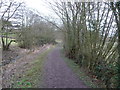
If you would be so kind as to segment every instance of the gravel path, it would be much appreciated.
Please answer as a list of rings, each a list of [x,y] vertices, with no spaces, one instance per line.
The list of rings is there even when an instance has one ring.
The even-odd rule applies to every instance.
[[[87,88],[87,85],[86,87],[80,79],[79,81],[79,79],[74,73],[67,65],[60,55],[60,48],[57,47],[48,54],[47,59],[44,66],[43,82],[43,87],[46,88]]]

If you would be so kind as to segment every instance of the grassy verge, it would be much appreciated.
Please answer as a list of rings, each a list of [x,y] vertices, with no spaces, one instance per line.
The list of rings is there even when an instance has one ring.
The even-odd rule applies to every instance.
[[[46,55],[48,54],[53,47],[49,49],[40,54],[36,59],[37,60],[33,60],[35,61],[31,64],[29,69],[24,73],[23,72],[23,76],[19,79],[21,80],[17,80],[17,81],[13,87],[14,88],[36,88],[39,82],[39,84],[42,82],[40,82],[42,78],[42,70],[43,64],[45,60],[44,60]]]
[[[89,76],[87,76],[85,72],[80,68],[78,64],[74,63],[74,60],[69,59],[63,55],[64,51],[62,49],[61,52],[61,56],[62,56],[64,60],[67,64],[73,71],[80,79],[81,80],[83,81],[85,85],[91,88],[98,88],[97,84],[93,83]]]

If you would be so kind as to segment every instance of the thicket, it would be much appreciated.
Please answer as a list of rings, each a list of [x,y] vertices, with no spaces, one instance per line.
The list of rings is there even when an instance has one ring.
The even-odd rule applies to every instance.
[[[55,27],[53,25],[46,21],[42,19],[36,10],[33,10],[27,7],[26,7],[25,3],[19,1],[9,0],[1,0],[0,3],[0,21],[3,23],[0,23],[0,32],[1,36],[0,36],[2,43],[2,49],[5,50],[9,50],[11,43],[14,42],[18,43],[19,46],[23,48],[31,48],[35,46],[38,46],[43,45],[47,43],[50,44],[48,43],[56,44],[54,34]]]
[[[63,23],[63,26],[62,31],[64,35],[64,48],[66,56],[74,60],[74,62],[80,65],[80,67],[83,67],[88,69],[92,74],[96,76],[96,78],[103,81],[107,88],[113,87],[117,87],[118,83],[117,79],[118,79],[117,73],[118,74],[119,73],[116,65],[119,57],[117,49],[118,43],[118,29],[116,24],[115,19],[114,11],[112,11],[110,3],[96,2],[57,2],[53,3],[49,3],[55,13],[59,16]],[[118,15],[119,9],[118,9],[116,14]]]
[[[18,36],[17,39],[18,45],[22,48],[28,48],[29,49],[36,46],[43,46],[45,44],[56,44],[55,38],[54,35],[54,28],[50,27],[52,28],[49,27],[51,26],[50,23],[46,22],[39,22],[41,23],[37,23],[37,26],[35,23],[35,25],[24,28],[19,32],[17,36]]]
[[[42,19],[40,15],[39,17],[39,13],[38,15],[37,12],[36,12],[25,7],[26,8],[23,8],[21,23],[22,21],[21,28],[22,29],[18,30],[17,35],[17,40],[16,40],[18,44],[21,48],[29,48],[29,49],[36,46],[41,46],[45,44],[53,44],[57,43],[55,41],[54,33],[55,27],[50,23]]]

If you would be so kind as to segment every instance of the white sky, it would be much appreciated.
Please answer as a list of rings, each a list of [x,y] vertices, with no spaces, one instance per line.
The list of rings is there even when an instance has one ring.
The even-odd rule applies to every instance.
[[[39,12],[40,12],[41,16],[46,17],[50,18],[48,19],[51,20],[53,21],[54,18],[54,21],[58,23],[59,21],[60,23],[60,20],[58,16],[51,10],[47,4],[47,3],[44,2],[47,0],[17,0],[15,1],[20,1],[21,3],[21,1],[25,2],[26,6],[27,7],[35,9]],[[47,1],[51,2],[54,0],[49,0]],[[56,1],[57,1],[58,0],[56,0]]]
[[[46,5],[44,1],[46,0],[22,0],[22,1],[26,3],[26,6],[37,10],[38,11],[42,14],[46,16],[51,16],[49,15],[54,16],[56,17],[56,15],[47,7],[47,3]],[[51,1],[53,0],[48,0]],[[15,0],[17,1],[19,0]],[[21,1],[21,0],[20,0],[20,1]]]
[[[25,1],[25,2],[29,8],[30,7],[36,9],[42,13],[47,14],[49,14],[50,13],[47,7],[45,7],[44,2],[41,0],[22,0]]]

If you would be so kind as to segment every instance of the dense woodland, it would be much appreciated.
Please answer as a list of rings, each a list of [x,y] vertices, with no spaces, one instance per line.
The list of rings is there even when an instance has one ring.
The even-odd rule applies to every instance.
[[[46,44],[50,44],[50,43],[54,44],[56,43],[55,39],[55,35],[61,35],[62,32],[62,37],[64,50],[66,57],[70,58],[71,59],[81,67],[83,67],[87,69],[98,79],[102,81],[103,81],[107,88],[110,87],[120,87],[120,2],[55,2],[53,3],[47,2],[47,5],[53,10],[56,15],[58,15],[62,23],[60,26],[41,15],[35,10],[30,9],[26,7],[24,3],[20,3],[13,1],[9,1],[5,0],[0,2],[0,14],[2,23],[1,28],[1,34],[2,46],[3,50],[9,50],[9,48],[12,42],[16,42],[20,48],[26,48],[30,49],[36,46],[40,46]]]

